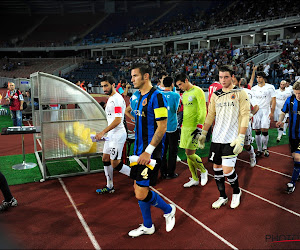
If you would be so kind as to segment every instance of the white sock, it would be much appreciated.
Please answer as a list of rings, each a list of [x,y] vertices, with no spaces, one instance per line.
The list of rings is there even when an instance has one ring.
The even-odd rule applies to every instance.
[[[283,129],[285,133],[288,126],[288,123],[284,123],[284,126]]]
[[[261,135],[255,135],[255,138],[257,146],[257,150],[261,152],[262,150],[262,142]]]
[[[278,129],[278,137],[281,138],[283,134],[283,129]]]
[[[251,144],[251,147],[249,151],[247,151],[250,156],[250,158],[255,158],[255,155],[253,146]]]
[[[110,166],[104,166],[104,170],[107,181],[107,185],[105,185],[109,188],[112,188],[113,186],[113,168],[110,164]]]
[[[269,138],[269,135],[265,136],[266,135],[262,135],[262,139],[263,149],[267,149],[268,142]]]
[[[119,172],[127,176],[131,176],[130,175],[131,168],[128,166],[124,164],[123,165],[120,171]]]

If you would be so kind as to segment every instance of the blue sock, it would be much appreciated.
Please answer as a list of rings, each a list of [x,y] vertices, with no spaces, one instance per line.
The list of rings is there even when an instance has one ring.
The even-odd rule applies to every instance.
[[[292,182],[295,186],[296,181],[297,181],[300,174],[300,162],[294,162],[294,168],[292,176]]]
[[[171,206],[164,201],[156,192],[152,191],[151,190],[152,194],[152,199],[150,201],[151,205],[152,205],[161,209],[164,211],[164,214],[170,213],[172,210]]]
[[[148,228],[151,228],[152,226],[151,210],[150,212],[151,205],[150,202],[146,202],[139,200],[138,202],[142,213],[143,221],[143,225]]]

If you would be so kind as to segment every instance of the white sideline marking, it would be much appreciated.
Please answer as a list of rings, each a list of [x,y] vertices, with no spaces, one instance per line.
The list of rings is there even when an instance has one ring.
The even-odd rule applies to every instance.
[[[91,242],[96,250],[101,250],[101,248],[98,243],[96,239],[90,229],[83,217],[79,210],[77,208],[72,198],[63,181],[61,178],[58,178],[59,181],[64,190],[78,217],[89,238]]]
[[[245,190],[245,189],[240,187],[243,191],[254,196],[255,197],[260,199],[264,201],[281,209],[286,211],[299,217],[300,217],[300,214],[296,212],[286,208],[280,205],[269,200],[264,198],[249,191]],[[188,164],[182,161],[181,161],[183,164],[188,165]],[[214,178],[214,176],[210,174],[207,174],[210,176]],[[225,181],[229,186],[230,184],[230,183],[226,181]],[[199,168],[198,171],[200,171]]]
[[[233,249],[239,249],[236,247],[221,236],[208,227],[193,216],[189,213],[173,202],[157,190],[155,188],[151,187],[151,189],[158,193],[158,194],[170,203],[174,204],[178,209],[194,221],[201,226],[206,230],[212,234],[217,238],[228,246]]]
[[[290,158],[294,158],[290,155],[287,155],[273,151],[270,150],[268,151],[279,155],[285,156]]]
[[[287,177],[291,178],[291,176],[280,172],[269,168],[264,167],[260,165],[256,164],[255,168],[256,167],[259,167],[266,170],[279,174]],[[250,162],[237,158],[237,160],[247,163],[251,164],[250,163]]]

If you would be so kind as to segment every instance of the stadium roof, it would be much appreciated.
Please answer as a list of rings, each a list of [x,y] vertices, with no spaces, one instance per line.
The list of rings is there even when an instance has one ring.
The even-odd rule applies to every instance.
[[[32,15],[55,14],[60,14],[62,15],[70,13],[85,13],[108,12],[127,12],[128,9],[143,7],[147,7],[154,6],[158,7],[167,1],[155,0],[157,1],[127,0],[118,1],[114,0],[77,0],[73,1],[63,0],[0,0],[0,14],[21,14]],[[170,0],[166,2],[179,2],[181,1],[177,0],[170,1]]]

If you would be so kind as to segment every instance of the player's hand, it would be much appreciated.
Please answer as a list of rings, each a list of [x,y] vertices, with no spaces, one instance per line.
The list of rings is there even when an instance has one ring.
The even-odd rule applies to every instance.
[[[204,130],[203,130],[201,134],[199,135],[198,140],[198,145],[200,149],[204,149],[205,145],[206,138],[208,131]]]
[[[100,133],[96,134],[95,139],[100,140],[103,136],[104,138],[105,133],[106,132],[101,131]]]
[[[270,120],[273,121],[274,117],[274,113],[270,113],[269,116]]]
[[[233,152],[233,153],[237,155],[242,152],[244,144],[245,139],[245,135],[243,134],[239,134],[237,138],[229,145],[232,147],[234,147]]]
[[[22,112],[23,108],[23,105],[20,105],[20,109]]]
[[[149,153],[145,152],[143,152],[140,156],[137,162],[137,163],[141,165],[145,165],[149,164],[151,157],[151,155]]]
[[[281,127],[284,123],[280,121],[276,122],[276,127]]]
[[[250,122],[251,121],[253,117],[253,113],[250,112],[249,117]]]
[[[202,132],[203,125],[202,124],[198,124],[196,129],[191,133],[191,137],[192,135],[194,140],[197,139],[197,141],[199,137]]]

